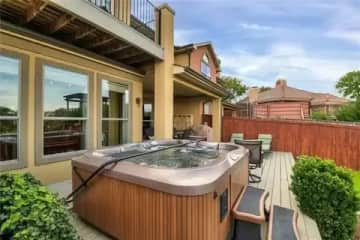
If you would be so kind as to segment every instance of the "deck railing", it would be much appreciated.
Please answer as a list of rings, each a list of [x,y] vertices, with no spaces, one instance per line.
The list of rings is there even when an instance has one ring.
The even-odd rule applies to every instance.
[[[155,41],[157,39],[155,35],[160,31],[156,30],[157,26],[156,16],[159,10],[155,5],[148,0],[128,0],[130,5],[130,13],[127,11],[128,5],[126,5],[124,1],[119,2],[121,11],[121,19],[115,12],[115,8],[113,0],[87,0],[92,3],[97,7],[107,12],[120,20],[128,18],[123,15],[128,15],[130,21],[128,24],[139,32],[143,34],[147,37]]]

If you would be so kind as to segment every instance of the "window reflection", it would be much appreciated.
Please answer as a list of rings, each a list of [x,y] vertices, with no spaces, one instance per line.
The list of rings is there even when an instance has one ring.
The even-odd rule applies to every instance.
[[[44,133],[44,138],[43,151],[44,155],[48,155],[60,153],[77,151],[86,149],[86,131],[87,119],[88,97],[88,77],[87,75],[58,68],[52,66],[44,65],[43,84],[43,91],[44,121],[43,127]]]
[[[0,161],[4,161],[16,159],[18,158],[18,129],[19,120],[18,111],[19,107],[18,105],[20,81],[20,61],[21,60],[5,56],[0,56]]]
[[[44,154],[46,155],[60,153],[76,151],[81,150],[86,148],[86,121],[76,120],[44,120]]]
[[[88,76],[83,74],[73,72],[45,65],[44,68],[44,113],[45,117],[86,117],[87,113],[88,83]]]

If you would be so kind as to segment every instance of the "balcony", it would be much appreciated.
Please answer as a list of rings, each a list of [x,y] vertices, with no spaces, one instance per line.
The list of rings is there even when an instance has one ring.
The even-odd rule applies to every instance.
[[[80,49],[90,53],[104,57],[120,63],[135,67],[145,62],[163,59],[163,50],[159,44],[158,32],[160,32],[156,20],[159,13],[158,9],[148,0],[125,0],[121,1],[105,0],[34,0],[30,1],[20,0],[15,0],[11,1],[1,1],[0,7],[1,29],[19,32],[23,34],[34,34],[50,41],[55,40],[55,42]]]
[[[159,9],[148,0],[133,0],[123,1],[101,0],[87,0],[92,3],[99,8],[105,11],[115,17],[128,24],[133,28],[147,37],[154,41],[157,41],[157,37],[155,37],[156,31],[156,15]]]

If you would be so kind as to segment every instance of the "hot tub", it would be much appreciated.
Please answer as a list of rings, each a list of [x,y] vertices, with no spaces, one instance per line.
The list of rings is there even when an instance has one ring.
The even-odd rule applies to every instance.
[[[138,144],[128,144],[89,152],[78,158],[73,159],[73,187],[75,188],[88,176],[104,162],[136,155],[143,155],[136,157],[132,157],[109,166],[88,184],[86,188],[77,195],[74,200],[74,210],[82,218],[108,234],[119,239],[130,240],[147,239],[162,240],[179,239],[177,240],[192,239],[197,240],[226,239],[230,229],[230,216],[229,211],[248,179],[248,152],[240,146],[228,143],[193,142],[186,140],[163,140],[161,141],[151,141]]]

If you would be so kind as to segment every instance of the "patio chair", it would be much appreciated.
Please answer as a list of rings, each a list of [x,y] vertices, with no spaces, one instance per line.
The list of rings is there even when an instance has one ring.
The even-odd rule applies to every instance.
[[[235,140],[243,140],[244,138],[244,134],[242,133],[233,133],[231,136],[230,142],[235,143]]]
[[[251,173],[251,170],[262,167],[263,158],[262,147],[262,143],[261,141],[247,140],[235,140],[235,144],[241,145],[249,150],[249,182],[252,183],[257,183],[261,181],[261,177]]]
[[[299,233],[298,235],[297,220],[298,214],[294,210],[286,208],[281,207],[276,205],[273,205],[271,210],[269,224],[268,236],[267,240],[300,240]]]
[[[271,150],[272,139],[272,135],[270,134],[258,134],[258,140],[262,142],[262,148],[263,152],[270,152]]]
[[[261,225],[266,222],[265,205],[266,200],[270,194],[263,189],[249,186],[246,186],[237,200],[232,210],[232,215],[235,220],[235,228],[233,240],[245,240],[249,239],[254,240],[261,240]]]

